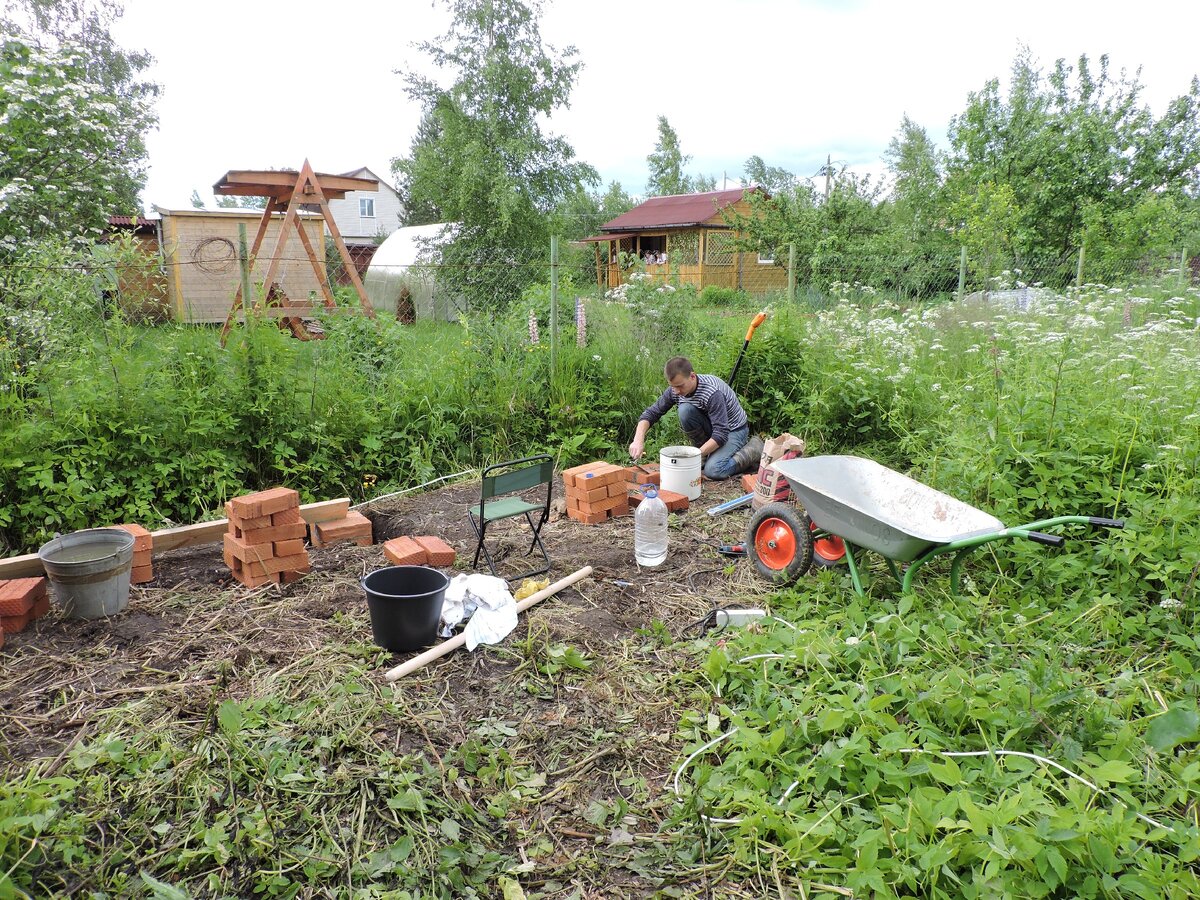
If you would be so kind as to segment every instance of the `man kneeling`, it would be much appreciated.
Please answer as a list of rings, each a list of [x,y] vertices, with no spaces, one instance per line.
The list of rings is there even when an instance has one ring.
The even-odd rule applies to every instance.
[[[635,437],[629,448],[631,458],[636,461],[643,455],[646,433],[676,404],[681,427],[704,458],[703,475],[714,480],[721,480],[756,468],[764,445],[759,437],[750,438],[747,417],[738,399],[728,384],[717,376],[696,373],[686,357],[674,357],[665,364],[664,373],[669,386],[658,399],[641,414],[636,429]]]

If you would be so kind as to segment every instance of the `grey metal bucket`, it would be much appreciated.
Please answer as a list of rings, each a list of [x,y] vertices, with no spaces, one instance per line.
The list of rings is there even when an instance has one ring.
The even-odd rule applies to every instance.
[[[125,530],[112,528],[97,528],[78,531],[54,539],[39,548],[38,555],[52,586],[55,599],[64,616],[71,618],[94,619],[122,612],[128,604],[134,543],[134,536]]]

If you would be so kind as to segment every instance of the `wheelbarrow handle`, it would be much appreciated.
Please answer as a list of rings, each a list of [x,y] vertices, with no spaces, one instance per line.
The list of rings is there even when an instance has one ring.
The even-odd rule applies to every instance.
[[[1033,531],[1024,534],[1025,537],[1035,542],[1054,547],[1061,547],[1066,542],[1062,536]]]
[[[1088,521],[1092,526],[1120,529],[1125,528],[1125,520],[1121,519],[1114,519],[1098,517],[1089,517]]]

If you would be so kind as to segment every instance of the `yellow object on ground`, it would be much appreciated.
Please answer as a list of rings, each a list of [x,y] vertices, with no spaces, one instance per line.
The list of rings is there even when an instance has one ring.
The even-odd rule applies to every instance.
[[[513,595],[515,600],[520,601],[546,588],[550,585],[550,578],[537,579],[527,578],[523,582]]]

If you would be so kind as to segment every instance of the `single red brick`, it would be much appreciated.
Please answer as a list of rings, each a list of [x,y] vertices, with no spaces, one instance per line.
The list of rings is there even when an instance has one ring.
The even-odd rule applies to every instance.
[[[746,493],[755,493],[757,476],[754,474],[743,474],[740,478],[743,490]]]
[[[260,562],[243,561],[242,572],[253,577],[270,574],[277,574],[284,571],[293,571],[309,567],[311,564],[306,552],[285,557],[276,557]]]
[[[351,510],[345,519],[316,523],[314,527],[320,541],[324,543],[337,540],[359,540],[363,538],[372,536],[372,521],[360,513]]]
[[[591,486],[590,482],[580,481],[576,485],[586,485],[586,487],[577,487],[566,490],[567,495],[572,496],[581,502],[586,502],[591,503],[609,496],[608,491],[609,485],[603,484]]]
[[[27,613],[37,600],[47,594],[46,581],[45,577],[31,577],[33,578],[14,579],[0,582],[0,616],[19,616]]]
[[[130,523],[113,526],[132,534],[135,538],[133,547],[135,554],[139,552],[148,552],[152,550],[152,546],[153,540],[151,532],[142,526]]]
[[[134,566],[131,571],[131,584],[141,584],[149,582],[153,580],[153,566],[148,564],[141,566]]]
[[[297,553],[304,552],[305,548],[303,539],[289,539],[289,540],[273,542],[273,551],[275,556],[286,556],[293,555]]]
[[[427,562],[427,554],[423,547],[413,538],[406,536],[401,536],[385,542],[383,546],[385,557],[395,565],[421,565]]]
[[[626,482],[622,481],[618,481],[609,485],[607,489],[607,497],[615,497],[624,496],[628,493],[627,489]]]
[[[565,487],[574,487],[577,481],[581,476],[602,464],[600,461],[593,461],[565,470],[562,474]]]
[[[664,501],[669,511],[687,511],[689,504],[688,499],[686,495],[681,494],[667,490],[660,490],[657,495]]]
[[[307,530],[306,525],[302,522],[297,524],[279,525],[274,525],[262,528],[246,529],[239,529],[234,536],[247,544],[270,544],[276,541],[302,539],[306,536]]]
[[[311,572],[311,566],[299,569],[281,572],[279,575],[280,583],[287,584],[293,583]]]
[[[132,565],[134,568],[148,566],[152,564],[152,551],[148,549],[146,550],[135,550],[132,559]]]
[[[592,513],[585,513],[581,511],[576,511],[568,510],[568,517],[583,524],[590,525],[600,524],[611,518],[610,511],[603,511]]]
[[[6,616],[0,617],[0,629],[9,634],[13,634],[18,633],[24,630],[31,620],[31,610],[23,614],[16,616]]]
[[[265,543],[251,544],[242,539],[226,533],[223,537],[224,551],[242,562],[262,562],[269,559],[274,558],[273,543],[269,542]]]
[[[301,513],[299,507],[294,507],[270,514],[270,525],[283,525],[296,524],[302,521]]]
[[[439,537],[433,536],[416,536],[413,540],[424,549],[428,556],[430,565],[440,567],[452,566],[456,558],[456,552],[454,548]]]
[[[272,583],[279,584],[280,577],[280,573],[273,573],[257,576],[253,576],[244,571],[234,572],[234,578],[247,587],[253,588]]]
[[[51,605],[48,593],[37,599],[34,604],[30,612],[31,620],[40,619],[49,613]]]

